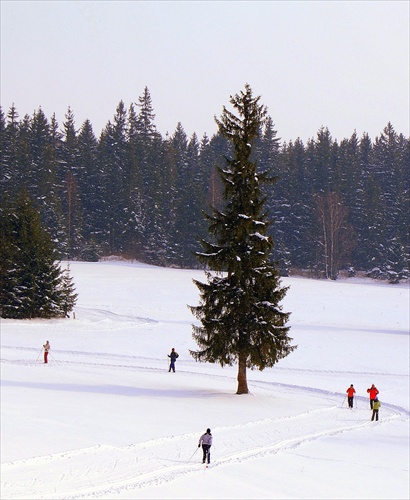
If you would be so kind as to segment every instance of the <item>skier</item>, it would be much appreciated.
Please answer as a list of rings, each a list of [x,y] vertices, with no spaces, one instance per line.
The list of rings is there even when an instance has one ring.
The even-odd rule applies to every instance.
[[[208,465],[210,462],[210,450],[212,443],[212,437],[211,430],[208,428],[204,434],[200,437],[199,441],[198,448],[202,445],[203,453],[203,459],[202,463],[204,463],[207,461]]]
[[[377,396],[376,396],[373,402],[373,411],[371,421],[375,420],[378,421],[378,417],[379,409],[381,405],[380,401],[379,401]]]
[[[43,345],[44,351],[44,362],[45,364],[48,363],[48,355],[50,348],[50,344],[48,340],[47,340],[45,344]]]
[[[376,388],[374,384],[373,383],[371,387],[367,389],[367,393],[369,393],[370,401],[370,408],[373,409],[373,403],[379,393],[378,389]]]
[[[348,399],[348,406],[349,408],[353,408],[353,402],[355,391],[353,384],[351,384],[349,388],[346,391]]]
[[[177,352],[176,352],[174,348],[172,348],[171,353],[167,355],[170,359],[170,363],[169,370],[167,371],[171,372],[171,368],[175,374],[175,362],[176,360],[179,356]]]

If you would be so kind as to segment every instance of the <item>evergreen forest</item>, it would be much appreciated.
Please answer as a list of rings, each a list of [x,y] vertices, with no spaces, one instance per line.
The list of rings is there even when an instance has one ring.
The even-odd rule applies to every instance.
[[[126,106],[122,100],[98,138],[94,133],[92,123],[87,119],[77,130],[73,111],[69,107],[61,127],[54,115],[48,118],[40,108],[31,115],[20,117],[14,105],[6,112],[0,107],[0,147],[1,155],[0,200],[16,201],[23,190],[28,193],[56,247],[59,259],[96,261],[104,256],[117,255],[167,267],[196,268],[200,265],[195,255],[200,249],[199,241],[208,238],[207,222],[203,214],[223,207],[223,191],[218,172],[232,156],[232,146],[219,132],[211,137],[187,136],[180,122],[172,135],[162,136],[157,130],[150,91],[146,87],[137,102]],[[305,143],[299,138],[289,142],[282,142],[269,115],[253,147],[253,158],[259,169],[277,177],[277,182],[267,187],[265,205],[272,222],[269,235],[274,241],[273,257],[283,275],[302,270],[312,276],[336,279],[341,271],[353,275],[358,272],[394,283],[408,277],[409,241],[409,191],[410,141],[389,122],[374,141],[366,134],[335,141],[327,128],[321,128],[315,137]]]

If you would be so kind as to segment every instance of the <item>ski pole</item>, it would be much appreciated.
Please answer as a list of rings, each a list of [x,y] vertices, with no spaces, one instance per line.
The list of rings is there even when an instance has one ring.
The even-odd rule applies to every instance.
[[[189,459],[188,462],[190,462],[195,454],[199,448],[200,447],[197,447],[192,455]]]
[[[346,399],[346,394],[345,396],[342,403],[340,407],[342,408]]]
[[[36,361],[38,361],[41,354],[43,350],[44,349],[40,349],[38,356]]]
[[[50,354],[52,353],[49,353],[49,355],[54,362],[56,362],[56,365],[58,363],[56,359]]]

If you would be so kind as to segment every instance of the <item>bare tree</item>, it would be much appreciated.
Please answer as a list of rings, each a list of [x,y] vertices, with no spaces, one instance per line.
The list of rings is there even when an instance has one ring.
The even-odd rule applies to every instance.
[[[335,279],[342,267],[348,263],[352,251],[355,245],[354,233],[352,227],[348,221],[348,209],[343,205],[341,195],[335,192],[329,192],[322,196],[316,195],[316,215],[319,228],[317,242],[320,254],[318,262],[321,262],[325,278]]]

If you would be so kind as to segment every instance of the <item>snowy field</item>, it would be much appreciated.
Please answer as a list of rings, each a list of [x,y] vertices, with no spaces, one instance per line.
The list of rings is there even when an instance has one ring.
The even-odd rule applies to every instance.
[[[199,295],[192,278],[203,280],[203,272],[160,268],[121,262],[73,263],[71,271],[79,297],[73,320],[1,320],[1,499],[48,499],[89,498],[122,499],[409,499],[409,285],[388,285],[361,280],[328,282],[286,277],[282,283],[291,287],[284,301],[284,309],[291,312],[291,336],[299,349],[273,367],[262,372],[248,371],[249,395],[235,396],[237,368],[194,362],[187,350],[196,347],[190,333],[194,319],[186,305],[198,305]],[[208,426],[212,429],[211,468],[204,468],[197,440]],[[373,383],[380,389],[380,422],[372,422],[366,389]],[[348,410],[344,392],[352,382],[358,393],[353,410]],[[168,373],[168,354],[173,346],[180,353],[175,373]],[[42,363],[41,347],[48,338],[52,347],[48,365]]]

